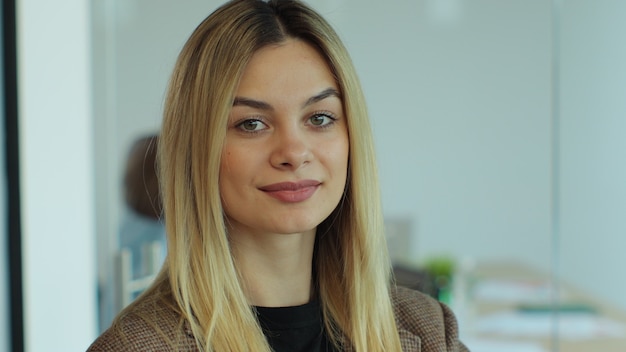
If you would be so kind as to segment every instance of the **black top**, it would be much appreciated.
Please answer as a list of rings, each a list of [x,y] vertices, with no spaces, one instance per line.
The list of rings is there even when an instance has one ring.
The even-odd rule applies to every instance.
[[[256,307],[258,318],[264,333],[273,351],[278,352],[337,352],[335,348],[329,341],[324,326],[322,318],[321,307],[319,301],[315,301],[299,306],[274,308],[262,307]]]

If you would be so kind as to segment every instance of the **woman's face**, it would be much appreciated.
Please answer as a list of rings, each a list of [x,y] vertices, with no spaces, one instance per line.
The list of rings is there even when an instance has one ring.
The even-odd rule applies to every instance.
[[[231,234],[282,234],[301,233],[315,229],[336,207],[342,196],[346,184],[349,149],[347,123],[337,85],[325,61],[313,47],[299,40],[290,39],[281,44],[264,47],[253,55],[243,74],[230,115],[220,171],[220,191]]]

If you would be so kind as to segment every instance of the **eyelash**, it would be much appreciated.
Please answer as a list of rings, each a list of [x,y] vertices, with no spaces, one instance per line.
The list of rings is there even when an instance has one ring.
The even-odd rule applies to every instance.
[[[262,124],[266,126],[267,128],[267,124],[260,118],[246,118],[235,124],[235,128],[239,130],[244,133],[251,134],[257,134],[265,130],[265,128],[260,130],[247,130],[243,128],[243,124],[250,122],[257,122]]]
[[[306,119],[307,123],[314,128],[319,129],[324,129],[332,127],[337,119],[334,114],[328,111],[319,111],[314,113]],[[265,130],[265,128],[260,130],[247,130],[243,128],[243,124],[251,122],[257,122],[262,124],[267,127],[267,125],[262,118],[245,118],[234,125],[237,129],[244,133],[251,134],[257,134]],[[311,119],[318,117],[325,117],[330,120],[326,124],[320,125],[315,125],[311,123]]]
[[[312,114],[312,115],[306,120],[310,122],[311,119],[314,118],[322,116],[326,117],[330,120],[327,124],[321,125],[312,125],[316,128],[318,128],[323,129],[332,127],[337,120],[337,119],[334,114],[328,111],[320,111]]]

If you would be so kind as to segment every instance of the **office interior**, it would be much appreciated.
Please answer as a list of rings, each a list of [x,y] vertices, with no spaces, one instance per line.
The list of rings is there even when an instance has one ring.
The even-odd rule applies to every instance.
[[[626,238],[626,46],[620,38],[625,29],[626,2],[618,0],[391,0],[309,0],[335,27],[351,53],[365,91],[375,136],[389,247],[394,260],[404,268],[423,270],[438,259],[450,262],[457,279],[448,299],[459,318],[461,335],[472,351],[624,351],[626,347],[626,281],[624,277]],[[128,211],[123,204],[122,176],[129,149],[136,138],[159,130],[165,87],[178,51],[195,26],[222,2],[214,0],[131,0],[46,2],[25,0],[15,2],[20,177],[22,316],[18,321],[10,315],[9,285],[0,285],[3,313],[0,317],[0,350],[14,350],[16,322],[21,324],[23,351],[85,350],[119,307],[116,298],[120,224]],[[0,262],[0,279],[8,281],[10,265],[7,259]],[[6,204],[0,202],[3,225],[8,223]],[[0,193],[5,198],[10,186],[5,180]],[[2,241],[0,250],[8,254],[7,241]]]

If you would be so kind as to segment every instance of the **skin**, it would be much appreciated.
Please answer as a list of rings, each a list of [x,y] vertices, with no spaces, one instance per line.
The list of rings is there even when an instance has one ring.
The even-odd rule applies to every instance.
[[[252,304],[267,307],[290,306],[307,303],[311,297],[311,268],[316,227],[335,209],[341,198],[346,184],[349,151],[347,126],[338,87],[324,59],[314,48],[300,40],[289,39],[282,44],[264,47],[255,53],[244,71],[230,116],[220,172],[220,191],[227,219],[228,229],[234,256],[244,280],[246,292]],[[299,187],[285,189],[284,184]]]

